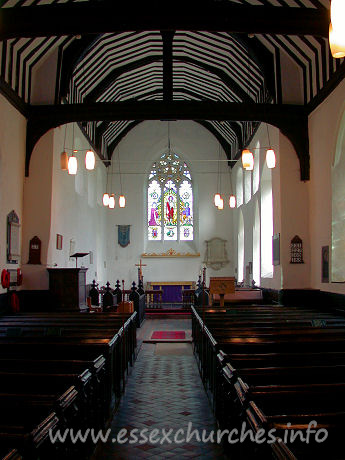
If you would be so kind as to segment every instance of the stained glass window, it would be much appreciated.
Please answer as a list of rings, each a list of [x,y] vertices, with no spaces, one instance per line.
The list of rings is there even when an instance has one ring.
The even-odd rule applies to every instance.
[[[180,185],[179,192],[179,196],[180,204],[179,202],[180,220],[180,240],[193,240],[193,209],[190,204],[193,203],[193,196],[192,187],[190,183],[186,180]]]
[[[147,211],[148,221],[148,239],[152,241],[158,241],[163,239],[166,241],[178,241],[193,240],[193,195],[191,174],[186,163],[180,160],[178,155],[169,151],[161,156],[160,160],[154,163],[149,174],[148,191],[148,207]]]
[[[173,181],[169,180],[165,185],[164,190],[164,240],[177,240],[177,223],[178,219],[177,212],[177,191],[176,186]]]
[[[149,185],[148,190],[148,240],[161,240],[161,219],[162,215],[161,196],[161,188],[157,181],[153,180]]]

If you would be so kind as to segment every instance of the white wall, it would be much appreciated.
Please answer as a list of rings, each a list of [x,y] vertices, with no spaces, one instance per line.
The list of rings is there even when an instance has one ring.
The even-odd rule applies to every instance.
[[[340,125],[345,109],[345,81],[343,81],[332,93],[309,117],[310,150],[311,160],[311,178],[309,191],[310,209],[309,213],[310,229],[311,253],[311,286],[316,289],[345,294],[345,283],[321,283],[321,250],[322,246],[329,246],[331,253],[332,237],[331,233],[332,223],[332,194],[331,167],[334,158]]]
[[[0,214],[2,225],[0,248],[1,268],[6,267],[6,216],[14,208],[22,224],[22,258],[24,277],[24,288],[47,289],[46,265],[74,266],[74,262],[69,260],[69,240],[75,238],[75,251],[93,251],[94,257],[93,266],[86,257],[81,263],[89,268],[88,283],[96,276],[102,284],[108,279],[113,283],[118,278],[126,280],[126,285],[137,278],[136,264],[143,252],[162,252],[172,247],[171,243],[148,243],[146,239],[146,181],[150,166],[167,148],[167,122],[144,122],[131,131],[120,143],[123,186],[127,201],[126,209],[112,211],[101,206],[101,197],[105,187],[106,175],[104,166],[98,162],[98,172],[88,173],[84,170],[75,178],[60,170],[59,161],[63,143],[64,130],[59,128],[46,134],[35,147],[30,164],[30,177],[24,179],[26,120],[0,95]],[[332,201],[331,168],[336,146],[340,122],[344,112],[345,81],[310,115],[309,124],[311,167],[311,181],[306,183],[300,182],[300,171],[297,156],[290,142],[276,129],[270,126],[270,136],[277,155],[277,168],[272,172],[274,219],[274,233],[281,233],[281,265],[274,267],[273,278],[261,279],[261,286],[273,288],[313,288],[345,294],[345,283],[321,283],[321,246],[331,245]],[[212,202],[217,186],[217,163],[202,160],[218,159],[218,142],[204,129],[195,122],[171,122],[171,148],[188,161],[195,184],[195,199],[198,207],[195,242],[173,246],[177,252],[200,252],[200,257],[192,258],[145,259],[144,280],[196,280],[205,255],[205,241],[215,236],[226,239],[230,264],[219,271],[208,270],[208,276],[233,275],[237,257],[237,237],[238,209],[230,210],[225,199],[224,211],[217,210]],[[245,266],[252,260],[253,226],[256,205],[261,189],[242,208],[245,232]],[[296,233],[303,239],[305,264],[298,266],[290,264],[290,241]],[[36,235],[42,240],[42,266],[27,266],[29,240]],[[131,245],[122,249],[117,243],[117,224],[131,224]],[[258,140],[263,147],[267,145],[266,129],[264,125],[258,131],[250,146],[255,148]],[[227,168],[222,168],[222,193],[230,193]],[[120,191],[117,169],[118,163],[114,161],[113,190],[118,195]],[[64,235],[63,251],[56,250],[56,233]],[[76,131],[80,149],[88,147],[80,132]],[[235,182],[237,164],[233,171],[233,185]],[[264,153],[260,158],[261,165],[265,159]],[[72,142],[68,133],[68,143]]]
[[[238,208],[234,210],[234,229],[236,229],[234,244],[235,254],[237,254],[237,232],[239,215],[242,211],[244,222],[244,272],[246,272],[246,267],[253,262],[253,231],[257,206],[261,214],[261,188],[262,184],[261,180],[264,168],[266,149],[268,145],[267,125],[261,125],[258,130],[251,143],[249,149],[254,153],[254,163],[259,162],[259,169],[255,165],[256,175],[259,171],[259,186],[257,190],[252,185],[252,191],[255,191],[248,202],[243,204]],[[277,158],[277,167],[272,172],[273,204],[273,233],[280,233],[280,171],[279,160],[280,156],[279,147],[279,131],[272,126],[269,127],[271,147],[275,149]],[[281,267],[276,265],[273,269],[273,277],[266,278],[262,276],[259,282],[256,280],[257,284],[263,287],[277,289],[281,289]],[[236,183],[239,171],[243,167],[240,159],[234,167],[232,173],[233,183]],[[253,185],[253,172],[244,171],[244,182],[250,176]],[[237,265],[234,273],[237,278]],[[255,181],[257,184],[257,175]]]
[[[75,267],[75,259],[70,259],[70,240],[74,241],[75,252],[93,252],[93,263],[88,255],[78,261],[78,267],[83,266],[88,268],[87,275],[87,283],[91,283],[95,277],[103,285],[108,279],[105,267],[107,263],[106,243],[107,237],[106,212],[101,203],[102,194],[105,187],[105,168],[102,162],[97,161],[95,171],[86,171],[84,162],[85,152],[89,145],[75,124],[75,140],[74,147],[80,152],[76,153],[78,161],[78,171],[76,177],[60,169],[60,155],[63,149],[64,142],[65,126],[50,131],[40,139],[34,150],[30,165],[30,175],[25,181],[25,229],[23,249],[24,256],[27,261],[29,248],[29,240],[36,235],[42,240],[41,266],[28,265],[24,266],[24,287],[28,289],[47,289],[49,285],[47,267]],[[73,147],[72,136],[72,124],[67,126],[66,149],[69,153]],[[63,235],[63,247],[61,251],[56,248],[56,240],[57,234]]]
[[[144,281],[166,280],[175,281],[187,280],[192,281],[197,279],[204,258],[206,246],[205,241],[217,236],[227,240],[227,251],[231,262],[219,271],[208,268],[206,276],[233,276],[234,261],[231,211],[228,205],[230,190],[228,167],[226,162],[222,162],[222,191],[226,195],[223,211],[218,210],[212,202],[217,186],[217,162],[208,160],[218,160],[218,142],[206,129],[195,123],[186,121],[170,122],[170,133],[171,149],[186,160],[191,172],[194,186],[195,214],[195,238],[194,242],[168,243],[147,241],[146,204],[146,189],[148,174],[153,163],[168,149],[167,122],[147,121],[134,128],[123,140],[119,146],[123,188],[127,201],[126,209],[119,209],[117,200],[115,211],[108,210],[108,252],[110,263],[110,272],[115,280],[123,278],[128,282],[137,279],[137,268],[135,264],[139,262],[142,253],[162,253],[171,248],[180,253],[200,253],[200,257],[170,258],[146,258],[142,261],[148,265],[143,269]],[[117,224],[131,224],[131,244],[124,249],[117,244]],[[118,197],[120,190],[118,167],[118,148],[113,156],[112,192]],[[222,160],[227,159],[222,151]]]
[[[48,289],[48,274],[46,268],[49,244],[52,192],[52,176],[54,133],[52,129],[44,136],[43,136],[35,147],[31,156],[29,172],[29,176],[25,178],[24,185],[24,205],[23,236],[22,251],[23,261],[24,289]],[[41,241],[41,265],[35,265],[27,264],[29,257],[29,242],[36,235]]]
[[[22,233],[23,217],[23,188],[25,161],[26,119],[0,94],[0,229],[0,266],[1,270],[5,268],[18,268],[21,264],[21,260],[19,265],[11,264],[7,264],[6,250],[7,220],[7,216],[13,209],[17,214],[21,224],[20,233]],[[0,285],[0,293],[6,292]]]

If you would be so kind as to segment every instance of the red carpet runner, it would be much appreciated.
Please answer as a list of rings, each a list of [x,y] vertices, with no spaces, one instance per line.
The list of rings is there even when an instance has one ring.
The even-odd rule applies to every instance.
[[[154,331],[151,337],[151,339],[163,339],[176,340],[184,340],[185,338],[185,331]]]

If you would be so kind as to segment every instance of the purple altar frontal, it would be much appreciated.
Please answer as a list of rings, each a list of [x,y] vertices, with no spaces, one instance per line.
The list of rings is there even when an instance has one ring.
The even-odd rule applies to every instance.
[[[185,290],[195,289],[195,282],[183,281],[185,282],[147,282],[147,289],[158,290],[162,290],[162,303],[167,303],[174,304],[183,302],[182,295],[182,291]]]

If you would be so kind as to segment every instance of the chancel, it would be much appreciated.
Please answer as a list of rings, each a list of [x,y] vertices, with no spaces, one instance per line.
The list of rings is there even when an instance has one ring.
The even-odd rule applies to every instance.
[[[185,458],[226,459],[345,459],[343,444],[345,421],[345,211],[345,0],[233,0],[117,2],[109,0],[1,0],[0,5],[0,420],[0,460]],[[86,440],[74,442],[72,431]],[[244,426],[246,439],[236,439]]]

